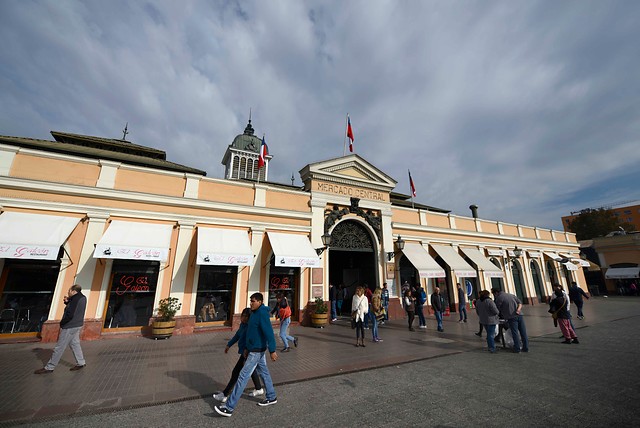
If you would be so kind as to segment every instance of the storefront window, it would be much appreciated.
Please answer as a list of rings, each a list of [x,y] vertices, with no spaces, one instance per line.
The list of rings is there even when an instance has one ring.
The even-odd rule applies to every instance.
[[[4,265],[4,269],[7,273],[5,282],[0,299],[0,332],[5,334],[31,332],[39,332],[43,323],[47,320],[60,268],[60,261],[49,262],[6,259]]]
[[[277,295],[282,292],[288,301],[292,311],[292,319],[296,319],[298,310],[297,303],[297,286],[296,279],[299,273],[299,268],[285,267],[275,267],[273,261],[272,262],[269,278],[269,287],[268,306],[273,310],[277,304]]]
[[[159,263],[147,261],[116,260],[113,264],[112,273],[112,279],[107,306],[104,328],[119,328],[126,327],[147,326],[153,314],[153,307],[159,272]]]
[[[230,319],[232,310],[232,293],[239,268],[235,267],[201,265],[199,274],[195,310],[196,322],[203,322],[226,321]]]

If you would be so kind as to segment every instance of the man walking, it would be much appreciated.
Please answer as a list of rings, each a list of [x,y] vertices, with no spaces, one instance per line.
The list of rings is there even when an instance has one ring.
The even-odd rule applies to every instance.
[[[331,321],[334,322],[337,320],[337,310],[336,306],[337,296],[337,291],[335,286],[331,283],[329,285],[329,297],[331,308]]]
[[[419,322],[419,328],[426,329],[426,321],[423,310],[423,306],[427,301],[427,296],[425,291],[422,286],[418,283],[416,290],[416,299],[417,301],[415,305],[415,311],[418,316]]]
[[[524,321],[521,313],[522,307],[521,301],[514,295],[509,293],[505,293],[495,287],[491,291],[494,296],[495,304],[499,311],[503,319],[507,321],[513,338],[514,344],[513,352],[518,354],[521,350],[524,352],[528,352],[528,338]],[[522,350],[521,347],[521,339],[522,341]]]
[[[436,286],[431,296],[431,305],[435,315],[437,323],[437,331],[443,332],[443,324],[442,322],[443,318],[444,304],[444,300],[440,293],[440,287]]]
[[[86,364],[80,344],[79,336],[83,326],[86,304],[86,297],[81,293],[82,287],[76,284],[69,288],[68,293],[64,298],[65,309],[60,324],[60,334],[52,356],[46,365],[42,368],[35,371],[34,374],[45,374],[52,373],[59,362],[67,346],[71,348],[77,364],[69,370],[76,371],[84,368]]]
[[[459,318],[460,316],[459,323],[465,322],[463,323],[467,323],[466,297],[466,291],[462,287],[460,283],[457,283],[458,300]]]
[[[384,322],[388,321],[389,296],[389,292],[386,281],[383,285],[381,294],[382,300],[382,305],[384,309],[385,314],[384,315],[384,319],[382,323],[384,324]]]
[[[576,304],[577,308],[577,316],[580,320],[584,319],[582,308],[584,303],[583,298],[589,299],[589,295],[583,291],[580,287],[578,287],[576,282],[572,282],[572,284],[569,290],[569,294],[570,300]]]
[[[268,347],[271,359],[274,363],[278,358],[276,351],[276,345],[275,338],[269,315],[269,308],[263,305],[264,298],[261,293],[255,293],[250,296],[250,306],[252,313],[248,323],[246,337],[246,359],[245,364],[239,375],[238,379],[225,405],[213,407],[217,413],[226,417],[232,416],[234,410],[254,370],[258,373],[264,382],[266,390],[266,399],[258,403],[259,406],[269,406],[277,403],[276,393],[273,384],[266,362],[265,353]]]

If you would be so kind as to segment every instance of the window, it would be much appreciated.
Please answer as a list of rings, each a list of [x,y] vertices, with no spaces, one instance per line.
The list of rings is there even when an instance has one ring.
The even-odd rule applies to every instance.
[[[154,310],[154,299],[157,285],[159,270],[159,263],[147,261],[115,260],[113,264],[111,285],[107,305],[106,315],[103,327],[108,328],[147,326]]]
[[[287,299],[292,311],[292,319],[297,318],[297,287],[296,278],[299,276],[300,268],[286,267],[275,267],[274,259],[272,257],[269,279],[269,285],[268,306],[272,309],[276,307],[277,303],[277,294],[282,293]]]
[[[197,289],[195,310],[196,322],[198,323],[230,320],[232,309],[232,294],[237,274],[237,267],[202,265],[200,269]]]

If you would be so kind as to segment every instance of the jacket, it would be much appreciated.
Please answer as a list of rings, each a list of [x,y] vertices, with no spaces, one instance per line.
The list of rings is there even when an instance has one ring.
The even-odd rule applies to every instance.
[[[499,318],[498,316],[499,312],[493,300],[488,297],[484,299],[478,299],[476,302],[476,312],[478,315],[480,324],[487,325],[495,325],[499,324]]]
[[[518,317],[518,314],[516,312],[518,306],[522,304],[520,300],[514,295],[509,293],[501,292],[495,297],[495,303],[503,319],[507,320],[512,319]]]
[[[558,319],[571,319],[567,310],[567,300],[563,297],[555,297],[550,303],[550,308],[548,312],[555,314]]]
[[[442,312],[444,309],[444,302],[442,297],[440,294],[432,293],[431,298],[431,305],[434,311]]]
[[[80,291],[68,299],[60,324],[62,329],[68,329],[83,326],[84,317],[86,308],[86,298]]]
[[[240,327],[232,338],[232,339],[227,342],[227,345],[230,349],[237,341],[238,345],[238,353],[242,355],[246,347],[246,335],[248,324],[240,323]]]
[[[352,300],[352,313],[356,311],[355,320],[356,322],[360,320],[360,321],[364,321],[364,317],[368,312],[368,301],[365,295],[359,296],[355,294]]]
[[[462,288],[458,288],[458,303],[459,305],[463,305],[466,304],[466,298],[467,296],[465,290],[461,287]]]
[[[252,313],[247,325],[246,342],[246,349],[250,352],[263,352],[268,349],[270,353],[276,352],[276,345],[275,338],[270,318],[269,309],[266,305],[262,305]]]
[[[583,297],[589,298],[588,294],[587,294],[580,288],[576,286],[571,286],[569,289],[569,296],[571,300],[578,304],[579,303],[583,303]]]

